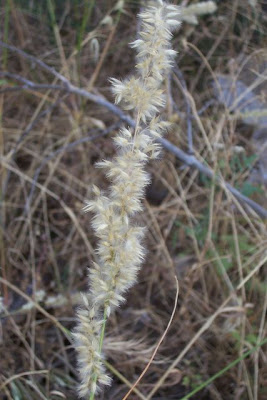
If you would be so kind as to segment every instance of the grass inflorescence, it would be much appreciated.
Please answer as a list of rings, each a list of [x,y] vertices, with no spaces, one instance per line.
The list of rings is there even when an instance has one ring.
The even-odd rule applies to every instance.
[[[145,169],[148,160],[156,157],[159,152],[159,147],[154,138],[160,136],[168,124],[160,120],[157,114],[165,103],[161,87],[163,81],[170,69],[175,52],[170,48],[171,30],[179,25],[179,11],[177,7],[165,4],[161,1],[157,1],[155,5],[149,7],[140,14],[141,24],[140,39],[135,40],[130,46],[137,49],[137,75],[124,81],[112,79],[113,88],[116,104],[122,103],[124,110],[133,110],[135,114],[135,128],[122,128],[119,135],[114,140],[118,151],[116,156],[111,162],[106,160],[98,162],[97,166],[106,170],[106,175],[111,183],[109,191],[105,193],[101,192],[98,187],[94,187],[95,200],[88,201],[83,210],[93,212],[94,216],[92,225],[98,239],[98,246],[97,251],[98,259],[89,272],[89,292],[83,295],[84,301],[84,307],[77,312],[78,324],[74,332],[75,344],[78,354],[79,371],[81,379],[79,394],[83,397],[90,393],[91,400],[101,384],[108,385],[110,380],[103,368],[102,351],[106,322],[112,310],[120,305],[125,299],[125,293],[136,282],[137,274],[144,256],[144,249],[141,243],[144,233],[144,229],[133,224],[133,216],[142,210],[142,201],[144,197],[146,187],[151,180]]]

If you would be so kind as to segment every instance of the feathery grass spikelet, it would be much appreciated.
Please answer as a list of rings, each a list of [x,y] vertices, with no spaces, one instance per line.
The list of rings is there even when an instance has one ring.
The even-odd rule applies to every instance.
[[[217,9],[217,6],[215,2],[213,1],[204,1],[206,2],[202,2],[195,4],[189,5],[183,12],[186,16],[187,14],[196,15],[210,14],[214,13]]]
[[[123,81],[116,79],[111,79],[115,101],[127,110],[134,110],[136,117],[136,126],[134,130],[130,128],[122,128],[119,134],[114,140],[117,150],[117,156],[111,161],[103,160],[97,164],[97,168],[103,168],[111,184],[107,193],[103,193],[96,187],[92,188],[96,198],[87,202],[83,210],[93,212],[92,226],[99,240],[97,250],[98,262],[94,264],[89,273],[89,293],[83,296],[83,306],[77,313],[78,323],[73,334],[78,357],[78,365],[80,377],[79,395],[82,397],[90,394],[90,400],[102,385],[110,385],[110,379],[107,375],[103,366],[102,344],[106,320],[114,307],[118,307],[124,300],[125,292],[136,282],[137,274],[146,253],[142,245],[144,228],[133,225],[132,217],[138,212],[142,210],[142,201],[145,189],[151,180],[145,169],[147,161],[158,156],[160,149],[159,145],[154,142],[154,137],[161,136],[169,124],[160,120],[157,114],[165,103],[164,95],[161,87],[162,82],[171,66],[176,52],[170,48],[171,31],[179,25],[179,9],[175,6],[167,5],[161,0],[157,0],[139,15],[142,22],[140,37],[130,45],[137,50],[137,63],[136,68],[137,76]]]

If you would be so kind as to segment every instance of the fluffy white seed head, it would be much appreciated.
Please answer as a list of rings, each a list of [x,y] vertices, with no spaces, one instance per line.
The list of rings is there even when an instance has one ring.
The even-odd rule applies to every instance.
[[[87,202],[83,210],[93,212],[92,227],[98,240],[97,255],[98,261],[90,268],[89,277],[89,292],[83,296],[83,307],[77,311],[78,324],[73,335],[78,357],[78,369],[80,377],[79,394],[82,398],[98,391],[100,386],[110,384],[110,379],[104,369],[100,341],[104,309],[107,316],[125,300],[125,293],[136,281],[138,272],[145,255],[145,250],[142,244],[144,229],[140,227],[136,227],[133,221],[134,215],[142,210],[142,201],[146,187],[150,181],[149,174],[144,170],[148,160],[157,157],[160,151],[159,145],[154,142],[154,137],[160,137],[168,127],[168,123],[161,121],[157,114],[165,103],[164,95],[161,87],[163,81],[172,65],[176,52],[170,48],[171,33],[179,24],[179,9],[175,6],[167,5],[161,0],[150,2],[150,6],[138,16],[142,19],[140,37],[130,45],[137,51],[136,76],[125,80],[111,79],[115,101],[127,110],[133,110],[136,116],[136,129],[123,128],[114,140],[118,152],[112,161],[103,160],[97,163],[97,167],[103,169],[110,183],[109,191],[103,193],[96,185],[92,189],[95,198]]]

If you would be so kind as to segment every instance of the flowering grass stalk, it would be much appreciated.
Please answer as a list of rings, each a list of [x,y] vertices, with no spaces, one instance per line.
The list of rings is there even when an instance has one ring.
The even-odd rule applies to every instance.
[[[172,64],[176,52],[170,49],[171,31],[179,25],[179,9],[175,6],[166,4],[161,0],[156,0],[139,15],[142,23],[140,37],[130,45],[137,50],[136,76],[123,81],[111,79],[116,103],[121,105],[125,110],[134,110],[136,125],[134,129],[124,127],[114,140],[117,148],[117,154],[112,161],[103,160],[96,165],[104,169],[107,177],[111,182],[109,190],[104,194],[97,186],[92,187],[96,199],[87,202],[84,210],[93,212],[92,226],[98,239],[98,260],[89,271],[89,292],[83,295],[83,307],[77,311],[78,323],[73,334],[78,355],[78,365],[80,377],[79,393],[80,397],[88,396],[92,400],[102,385],[109,385],[111,381],[104,368],[102,351],[106,322],[112,310],[124,301],[125,292],[136,282],[137,274],[145,254],[141,241],[144,235],[144,228],[136,226],[133,222],[135,214],[141,211],[145,188],[151,179],[145,169],[147,161],[157,157],[160,150],[154,139],[162,135],[169,124],[159,119],[158,112],[166,103],[161,86]]]

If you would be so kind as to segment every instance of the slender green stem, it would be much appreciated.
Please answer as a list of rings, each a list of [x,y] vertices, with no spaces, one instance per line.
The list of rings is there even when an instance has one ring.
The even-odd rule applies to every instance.
[[[108,306],[110,305],[106,304],[104,309],[103,322],[102,328],[101,331],[99,346],[99,350],[101,353],[102,349],[103,343],[105,331],[106,324],[107,318],[107,314]]]
[[[102,349],[104,338],[106,325],[107,319],[107,312],[109,304],[105,304],[103,316],[103,322],[101,330],[99,345],[99,352],[101,355]],[[92,391],[90,394],[89,400],[94,400],[95,394],[96,393]],[[94,376],[92,386],[96,383],[98,378],[97,374],[94,374]]]
[[[181,399],[179,400],[187,400],[214,381],[216,379],[233,367],[241,361],[247,357],[255,351],[262,346],[267,343],[267,338],[260,343],[251,349],[235,360],[227,365],[227,366],[218,372],[200,385],[195,389]]]
[[[81,50],[81,48],[82,40],[85,32],[86,26],[88,21],[91,16],[93,8],[95,4],[95,0],[88,0],[86,4],[84,9],[82,21],[78,35],[77,43],[76,47],[79,54]]]
[[[85,33],[87,24],[91,17],[93,9],[95,5],[95,0],[88,0],[86,4],[84,9],[83,16],[80,29],[78,33],[77,44],[76,43],[77,55],[77,65],[79,81],[82,79],[80,79],[81,73],[81,57],[82,43],[83,37]]]
[[[53,30],[56,25],[56,17],[55,12],[54,5],[52,1],[53,0],[47,0],[47,4],[50,17],[51,21],[52,29],[53,27]]]

